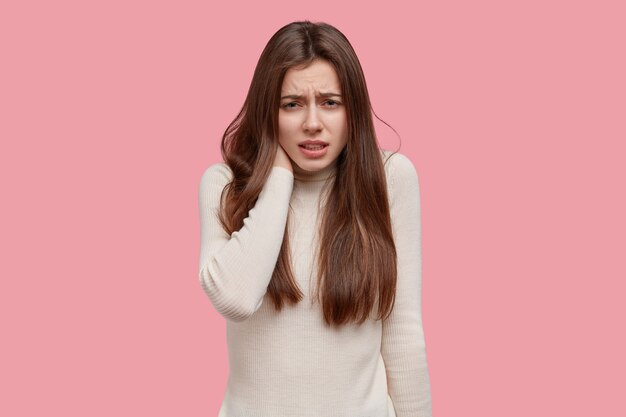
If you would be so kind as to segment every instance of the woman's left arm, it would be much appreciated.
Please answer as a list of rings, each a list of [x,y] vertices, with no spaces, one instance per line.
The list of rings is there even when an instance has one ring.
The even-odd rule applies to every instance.
[[[418,176],[415,167],[409,158],[396,152],[390,159],[390,212],[397,254],[397,268],[398,274],[394,309],[389,317],[383,322],[381,351],[387,372],[388,391],[393,403],[397,417],[432,417],[432,408],[429,375],[421,311],[421,288],[422,274],[420,193]]]

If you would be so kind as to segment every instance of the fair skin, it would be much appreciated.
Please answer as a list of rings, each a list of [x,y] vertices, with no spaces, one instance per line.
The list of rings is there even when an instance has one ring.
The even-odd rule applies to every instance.
[[[324,60],[316,60],[306,68],[291,68],[287,71],[283,80],[279,113],[278,117],[279,133],[279,144],[273,166],[280,166],[303,176],[323,169],[334,163],[347,143],[347,117],[341,94],[340,81],[332,65]],[[321,157],[311,157],[304,154],[297,144],[308,139],[318,139],[328,143],[326,154]]]

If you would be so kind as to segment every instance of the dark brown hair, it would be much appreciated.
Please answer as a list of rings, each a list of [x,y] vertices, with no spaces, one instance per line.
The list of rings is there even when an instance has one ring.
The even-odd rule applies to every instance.
[[[305,21],[291,22],[278,30],[270,39],[259,58],[247,96],[239,113],[226,129],[221,142],[222,157],[233,173],[233,179],[223,190],[219,220],[229,235],[240,229],[249,211],[254,205],[272,168],[278,145],[278,114],[282,82],[287,70],[293,67],[305,67],[317,59],[325,60],[333,66],[339,78],[348,122],[348,142],[337,158],[337,170],[322,216],[319,233],[317,299],[321,303],[325,323],[338,326],[352,321],[362,324],[376,307],[378,319],[386,318],[391,312],[395,298],[397,271],[396,249],[393,238],[382,153],[378,145],[372,117],[372,109],[361,65],[348,39],[336,28],[326,23]],[[302,300],[303,295],[293,276],[289,254],[288,223],[275,269],[267,291],[277,311],[282,309],[285,301],[294,304]]]

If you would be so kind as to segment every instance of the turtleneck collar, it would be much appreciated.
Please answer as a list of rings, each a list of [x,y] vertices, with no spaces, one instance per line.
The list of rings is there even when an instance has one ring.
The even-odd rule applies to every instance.
[[[330,165],[320,170],[311,172],[302,170],[302,169],[294,164],[293,169],[293,173],[295,181],[304,182],[313,182],[324,181],[336,174],[337,166],[337,159],[335,159]]]

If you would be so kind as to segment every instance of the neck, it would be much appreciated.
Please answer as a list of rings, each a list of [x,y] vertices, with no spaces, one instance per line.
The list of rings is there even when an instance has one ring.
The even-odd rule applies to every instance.
[[[306,182],[317,181],[323,181],[335,175],[336,174],[337,160],[334,160],[331,164],[324,168],[320,170],[314,171],[305,171],[295,164],[293,164],[293,174],[296,181]]]

